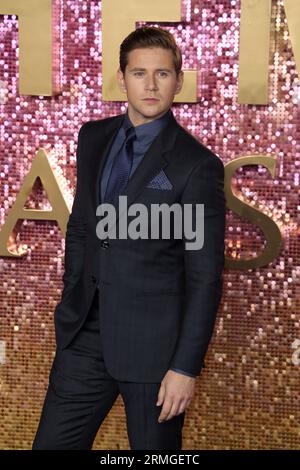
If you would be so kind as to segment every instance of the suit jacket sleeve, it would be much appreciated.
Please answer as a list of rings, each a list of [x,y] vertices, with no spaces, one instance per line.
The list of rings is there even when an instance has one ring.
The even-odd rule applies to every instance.
[[[73,288],[80,276],[83,267],[86,242],[87,228],[86,212],[84,209],[84,190],[83,185],[85,184],[84,179],[84,167],[82,145],[83,136],[85,132],[86,123],[80,129],[78,136],[78,141],[76,157],[77,167],[77,176],[76,189],[73,203],[71,213],[68,220],[65,241],[64,272],[63,278],[64,286],[62,297],[63,297],[67,290]]]
[[[222,292],[222,274],[224,266],[225,210],[224,179],[224,166],[221,160],[214,154],[204,155],[200,163],[194,168],[189,177],[182,195],[181,204],[192,204],[193,224],[195,230],[195,203],[204,204],[204,243],[201,249],[195,250],[184,250],[185,278],[185,298],[184,311],[180,333],[177,342],[175,352],[171,361],[170,368],[180,369],[197,376],[204,365],[204,358],[212,335],[217,312]]]

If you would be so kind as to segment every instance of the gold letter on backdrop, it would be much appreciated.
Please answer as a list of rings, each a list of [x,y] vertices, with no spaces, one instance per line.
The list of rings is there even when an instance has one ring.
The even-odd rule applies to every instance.
[[[102,74],[103,78],[102,91],[102,99],[106,101],[125,101],[124,95],[120,91],[117,86],[116,73],[119,66],[119,47],[124,38],[132,31],[136,28],[136,21],[153,22],[181,22],[181,0],[102,0]],[[181,92],[175,96],[174,102],[197,102],[197,70],[186,70],[184,73],[184,83]]]
[[[20,191],[13,206],[10,211],[5,223],[0,232],[0,256],[14,257],[24,255],[26,251],[21,252],[16,249],[16,238],[21,226],[20,220],[56,220],[65,237],[67,224],[70,213],[67,204],[57,180],[52,170],[46,153],[44,149],[40,149],[34,159],[30,170],[25,178]],[[31,192],[35,182],[38,177],[39,177],[46,192],[50,203],[53,210],[28,209],[24,208],[27,199]]]
[[[232,191],[231,179],[237,169],[246,165],[262,165],[267,168],[273,178],[275,173],[276,158],[264,155],[247,156],[240,157],[232,161],[225,165],[225,187],[227,207],[240,216],[247,219],[254,224],[260,227],[264,234],[267,241],[265,249],[258,257],[236,260],[232,258],[226,258],[226,268],[243,270],[265,266],[274,260],[278,255],[280,251],[282,242],[282,236],[279,226],[271,218],[271,214],[267,215],[254,207],[247,202],[240,199],[238,193]]]
[[[239,104],[268,104],[268,86],[269,64],[270,42],[271,8],[272,0],[241,0],[240,50],[239,65],[239,74],[238,85],[239,89],[238,100]],[[285,0],[284,4],[289,30],[289,35],[293,48],[297,70],[300,70],[300,0]]]
[[[60,93],[59,74],[59,69],[60,65],[59,56],[59,19],[58,15],[59,9],[59,0],[0,0],[0,14],[4,15],[17,15],[19,22],[19,93],[23,95],[32,95],[51,96]]]

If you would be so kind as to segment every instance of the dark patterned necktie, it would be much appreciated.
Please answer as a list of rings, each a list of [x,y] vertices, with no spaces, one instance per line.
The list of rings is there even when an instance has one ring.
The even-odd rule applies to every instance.
[[[112,167],[104,197],[104,202],[115,204],[119,195],[125,187],[128,181],[132,165],[133,159],[133,142],[136,138],[135,128],[132,126],[125,130],[126,137],[119,151],[115,157]]]

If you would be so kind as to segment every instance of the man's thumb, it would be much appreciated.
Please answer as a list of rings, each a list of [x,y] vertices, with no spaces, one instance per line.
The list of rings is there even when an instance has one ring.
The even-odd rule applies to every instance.
[[[162,401],[163,402],[164,393],[165,389],[164,391],[164,387],[165,386],[161,385],[158,395],[158,399],[156,405],[157,406],[161,405]]]

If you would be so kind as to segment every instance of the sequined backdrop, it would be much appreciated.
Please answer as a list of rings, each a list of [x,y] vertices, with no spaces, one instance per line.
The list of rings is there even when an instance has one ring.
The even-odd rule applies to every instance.
[[[294,341],[299,339],[299,260],[300,248],[297,244],[297,205],[299,201],[299,131],[300,121],[299,110],[300,90],[282,0],[273,1],[269,102],[266,106],[241,105],[237,104],[237,89],[240,1],[183,1],[185,20],[181,25],[169,23],[159,24],[174,34],[183,52],[184,67],[199,69],[199,102],[195,104],[175,104],[172,110],[181,124],[222,158],[224,164],[242,155],[253,154],[277,155],[279,162],[274,180],[263,167],[248,167],[236,173],[234,181],[240,191],[258,208],[271,210],[274,220],[281,223],[284,245],[278,258],[265,268],[242,271],[225,270],[223,296],[213,337],[206,359],[206,367],[197,382],[196,393],[186,416],[183,449],[238,449],[299,448],[299,394],[300,384],[299,367],[292,358]],[[77,134],[81,123],[125,112],[125,103],[101,102],[101,0],[67,0],[62,2],[61,18],[62,62],[61,78],[63,86],[63,94],[51,98],[18,95],[18,20],[14,15],[0,16],[0,142],[0,224],[3,225],[37,150],[41,147],[54,151],[56,163],[69,183],[70,191],[74,190],[75,179]],[[22,226],[18,242],[28,244],[28,255],[20,259],[0,258],[0,304],[1,324],[0,347],[1,394],[0,423],[0,448],[5,449],[30,449],[36,429],[48,381],[48,376],[55,349],[53,322],[53,313],[62,288],[64,237],[55,222],[28,220]],[[227,210],[227,256],[255,255],[264,248],[265,241],[262,231]],[[120,396],[100,429],[94,444],[95,449],[128,449],[123,403]],[[28,207],[48,208],[49,204],[42,188],[37,185],[28,202]]]

